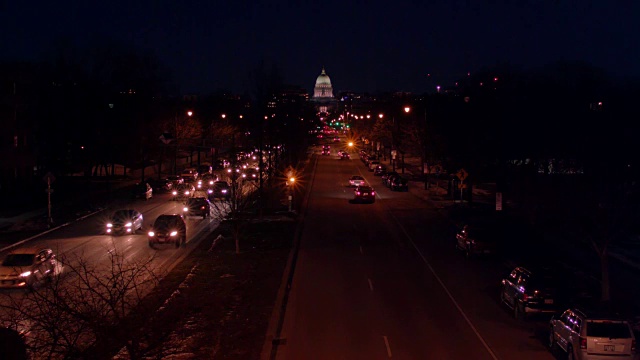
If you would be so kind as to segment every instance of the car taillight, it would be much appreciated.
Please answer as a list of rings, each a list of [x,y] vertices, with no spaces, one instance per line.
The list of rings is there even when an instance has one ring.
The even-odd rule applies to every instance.
[[[375,195],[375,192],[373,191],[372,190],[371,195]]]
[[[529,295],[525,293],[523,293],[522,298],[523,301],[527,301],[529,297]]]
[[[360,195],[360,194],[359,190],[357,193],[356,191],[356,195]]]
[[[587,349],[587,339],[582,337],[579,337],[580,344],[580,348],[583,349]]]

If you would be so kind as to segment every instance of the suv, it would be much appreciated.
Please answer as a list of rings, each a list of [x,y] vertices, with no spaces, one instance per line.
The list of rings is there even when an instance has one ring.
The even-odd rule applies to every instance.
[[[194,196],[195,188],[192,184],[188,183],[186,184],[181,184],[175,188],[172,192],[172,199],[175,200],[181,200],[190,198]]]
[[[231,190],[229,182],[220,180],[222,181],[215,181],[212,187],[208,190],[209,194],[209,200],[214,200],[217,198],[228,200],[231,195]]]
[[[560,315],[551,318],[550,323],[549,345],[551,349],[560,348],[567,353],[569,359],[579,359],[583,360],[611,358],[620,359],[633,359],[635,352],[636,339],[629,322],[608,312],[591,311],[575,308],[569,308]]]
[[[363,185],[359,185],[361,186],[357,186],[354,190],[354,197],[353,202],[365,202],[374,203],[375,201],[375,192],[373,188],[369,186]]]
[[[178,214],[164,214],[157,217],[148,234],[148,241],[149,247],[154,248],[156,244],[162,244],[173,243],[176,248],[186,246],[186,224],[182,215]]]
[[[502,281],[502,286],[500,294],[500,300],[508,306],[513,309],[514,317],[517,318],[525,317],[531,314],[536,314],[553,313],[557,311],[558,302],[557,295],[559,286],[557,276],[563,271],[551,266],[541,266],[537,269],[531,270],[521,266],[518,266],[509,273]]]

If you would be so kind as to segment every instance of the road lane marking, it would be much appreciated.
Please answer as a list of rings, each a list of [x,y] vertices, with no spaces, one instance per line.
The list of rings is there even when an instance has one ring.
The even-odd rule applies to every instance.
[[[370,278],[368,278],[368,281],[371,292],[372,291],[374,290],[373,287],[373,286],[372,282]]]
[[[385,344],[387,352],[389,358],[392,358],[392,353],[390,347],[390,345],[387,336],[382,335],[384,336],[383,337]]]
[[[439,276],[437,274],[434,269],[412,239],[404,227],[390,211],[390,214],[394,219],[402,231],[405,236],[417,252],[430,271],[441,286],[456,308],[475,334],[479,340],[483,345],[489,354],[494,360],[498,360],[498,358],[486,342],[482,336],[473,324],[462,308],[455,299]]]

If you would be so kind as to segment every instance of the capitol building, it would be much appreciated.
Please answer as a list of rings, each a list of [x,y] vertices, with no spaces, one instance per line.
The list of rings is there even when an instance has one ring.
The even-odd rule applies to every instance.
[[[333,93],[333,88],[329,77],[326,73],[325,68],[323,67],[320,75],[317,77],[314,89],[314,94],[311,101],[315,103],[316,108],[318,112],[323,113],[327,113],[334,112],[337,107],[337,101]]]

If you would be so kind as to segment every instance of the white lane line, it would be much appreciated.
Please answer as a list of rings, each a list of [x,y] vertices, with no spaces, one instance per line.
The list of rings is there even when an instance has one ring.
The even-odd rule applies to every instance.
[[[372,282],[370,278],[368,278],[368,281],[371,292],[372,291],[374,290],[373,287],[373,286]]]
[[[439,276],[436,273],[434,269],[427,260],[426,258],[414,242],[404,227],[391,212],[390,214],[394,219],[399,226],[406,237],[415,249],[445,292],[457,309],[461,315],[465,320],[490,355],[494,360],[498,360],[498,358],[489,346],[455,299]]]
[[[359,248],[361,254],[363,255],[364,253],[363,254],[363,249],[361,245]]]
[[[389,358],[392,358],[392,353],[391,351],[389,342],[387,336],[383,336],[383,337],[385,344],[387,352]]]

